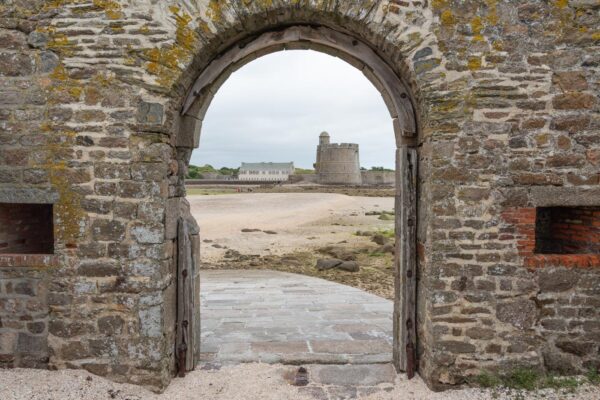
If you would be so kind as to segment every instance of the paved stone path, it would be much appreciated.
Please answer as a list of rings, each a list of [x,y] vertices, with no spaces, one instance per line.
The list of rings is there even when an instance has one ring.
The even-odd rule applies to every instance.
[[[298,364],[357,364],[390,363],[392,355],[392,302],[355,288],[316,278],[282,272],[249,270],[218,270],[201,272],[202,332],[201,361],[221,363],[256,362]]]

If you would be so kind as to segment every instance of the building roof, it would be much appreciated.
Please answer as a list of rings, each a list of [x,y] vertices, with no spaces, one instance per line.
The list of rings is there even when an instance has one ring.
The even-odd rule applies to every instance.
[[[320,134],[320,137],[328,137],[331,136],[327,133],[329,132],[324,131]]]
[[[262,162],[260,163],[246,163],[242,162],[240,170],[255,170],[262,171],[285,170],[294,170],[294,166],[293,162],[285,163]]]

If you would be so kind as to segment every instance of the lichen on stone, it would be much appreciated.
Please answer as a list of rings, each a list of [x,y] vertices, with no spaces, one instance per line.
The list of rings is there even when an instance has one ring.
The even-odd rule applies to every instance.
[[[197,45],[198,39],[196,32],[192,29],[191,24],[193,21],[193,17],[176,6],[171,6],[170,10],[175,21],[176,27],[175,42],[162,48],[147,49],[143,53],[147,60],[146,69],[151,74],[156,76],[157,83],[164,87],[170,87],[176,80],[182,66],[190,61]]]

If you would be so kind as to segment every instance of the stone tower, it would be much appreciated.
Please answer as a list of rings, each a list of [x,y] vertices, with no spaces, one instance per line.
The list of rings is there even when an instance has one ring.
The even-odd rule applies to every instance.
[[[318,176],[318,182],[324,184],[336,184],[359,185],[362,183],[359,158],[359,148],[358,144],[350,143],[330,143],[330,135],[326,132],[322,132],[319,137],[319,144],[317,148],[317,154],[315,166],[315,171]]]

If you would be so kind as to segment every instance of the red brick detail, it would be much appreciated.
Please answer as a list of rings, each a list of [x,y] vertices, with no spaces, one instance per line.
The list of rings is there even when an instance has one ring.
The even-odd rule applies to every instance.
[[[9,268],[18,267],[37,268],[58,266],[59,261],[59,257],[55,255],[37,254],[0,254],[0,268]]]
[[[500,240],[514,240],[519,254],[523,259],[524,266],[532,269],[553,266],[560,266],[570,268],[600,268],[600,254],[536,254],[536,208],[510,208],[503,211],[502,216],[505,224],[502,228],[499,236]],[[586,225],[597,229],[600,216],[598,210],[588,215],[594,218],[594,222],[586,221]],[[589,240],[595,240],[598,244],[598,237],[596,232],[591,232],[585,236],[577,235],[576,237],[586,238]],[[573,230],[574,232],[583,229],[580,223]],[[569,236],[568,232],[560,234]],[[567,225],[566,229],[572,228]],[[555,228],[560,230],[560,226]]]

